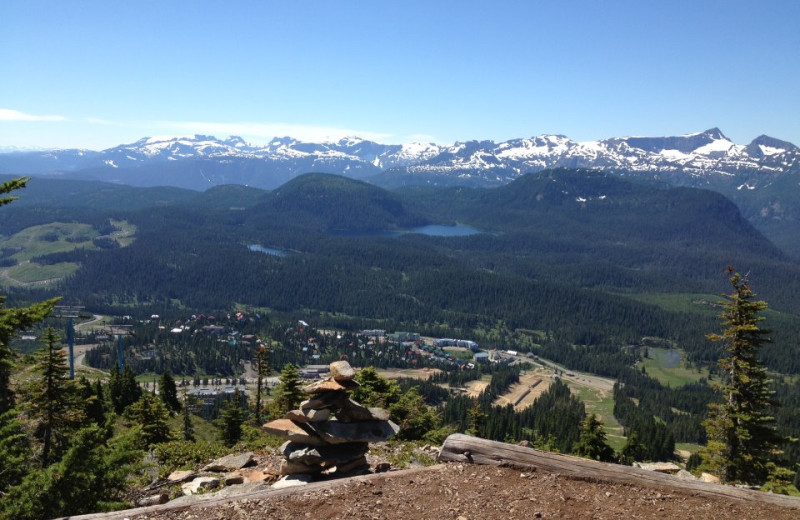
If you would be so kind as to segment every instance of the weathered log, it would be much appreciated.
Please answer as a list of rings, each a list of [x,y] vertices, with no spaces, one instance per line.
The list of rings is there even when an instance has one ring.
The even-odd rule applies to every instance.
[[[584,480],[607,481],[644,486],[655,486],[686,492],[746,501],[755,501],[796,508],[800,507],[800,498],[786,496],[704,482],[682,480],[676,477],[629,466],[599,462],[587,459],[541,451],[516,445],[487,440],[462,434],[452,434],[445,440],[438,457],[438,462],[455,462],[509,466],[527,470],[535,468],[567,477]]]

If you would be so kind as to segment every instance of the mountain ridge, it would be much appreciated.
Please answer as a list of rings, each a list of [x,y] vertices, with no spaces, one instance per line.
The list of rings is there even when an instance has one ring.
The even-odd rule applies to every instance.
[[[21,151],[0,153],[0,173],[50,175],[111,181],[134,185],[153,185],[158,179],[164,184],[201,190],[217,184],[242,183],[270,190],[300,174],[314,171],[372,180],[378,185],[391,186],[406,184],[458,184],[490,186],[504,184],[523,174],[553,168],[593,168],[665,177],[683,184],[698,184],[717,178],[779,175],[795,169],[800,163],[800,149],[791,143],[762,134],[746,145],[733,143],[716,127],[702,132],[668,137],[616,137],[595,141],[575,141],[564,135],[547,134],[498,142],[487,140],[458,141],[452,145],[422,144],[383,144],[354,137],[328,142],[308,142],[288,137],[276,137],[264,146],[253,146],[236,135],[221,139],[206,135],[187,137],[147,137],[100,151],[76,150]],[[148,169],[162,169],[169,163],[167,175],[150,175]],[[236,171],[239,164],[252,172],[246,174]],[[191,170],[195,173],[188,177],[181,170]]]

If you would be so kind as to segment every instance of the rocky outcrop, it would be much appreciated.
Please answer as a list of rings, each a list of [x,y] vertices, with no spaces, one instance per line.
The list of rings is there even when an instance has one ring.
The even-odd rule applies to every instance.
[[[385,409],[364,407],[350,398],[348,391],[358,387],[358,383],[354,380],[355,372],[346,360],[330,364],[331,377],[307,386],[302,390],[310,397],[301,403],[299,409],[288,412],[284,418],[272,421],[264,425],[265,430],[288,440],[280,449],[284,457],[280,472],[284,477],[275,486],[283,487],[311,482],[312,478],[349,476],[369,472],[369,465],[366,458],[369,442],[383,442],[398,433],[399,427],[389,419],[389,414]]]

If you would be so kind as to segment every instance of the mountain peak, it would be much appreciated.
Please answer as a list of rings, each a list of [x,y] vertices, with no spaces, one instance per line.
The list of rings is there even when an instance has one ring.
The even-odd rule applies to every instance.
[[[791,151],[797,151],[798,147],[788,141],[784,141],[762,134],[754,139],[746,148],[746,151],[751,155],[758,157],[774,155]]]

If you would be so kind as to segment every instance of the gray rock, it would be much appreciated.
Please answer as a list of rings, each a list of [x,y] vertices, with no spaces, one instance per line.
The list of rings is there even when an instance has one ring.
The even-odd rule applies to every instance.
[[[224,476],[224,483],[226,486],[243,484],[245,480],[244,476],[241,472],[237,471],[238,472],[229,473]]]
[[[301,403],[300,410],[317,409],[322,409],[339,407],[342,400],[347,400],[348,396],[347,392],[343,390],[338,391],[332,391],[318,394],[312,398]]]
[[[202,471],[224,472],[237,470],[247,466],[251,466],[256,464],[254,453],[250,452],[239,454],[233,454],[225,456],[214,461],[204,467]]]
[[[328,420],[330,416],[331,410],[329,409],[310,409],[306,411],[306,416],[310,422],[320,422]]]
[[[292,410],[286,413],[286,418],[300,423],[319,422],[327,420],[330,416],[331,410],[327,408],[321,409]]]
[[[336,465],[336,470],[335,474],[338,476],[357,473],[368,472],[369,468],[369,464],[367,461],[366,457],[363,456],[346,463]]]
[[[336,444],[350,442],[382,442],[387,440],[399,432],[399,427],[391,421],[374,421],[352,422],[348,423],[337,421],[329,421],[322,423],[316,423],[310,425],[321,438],[331,444]]]
[[[280,475],[310,474],[309,475],[317,474],[323,471],[326,468],[320,464],[309,465],[298,462],[294,462],[287,460],[282,460],[280,468]]]
[[[680,469],[676,474],[677,477],[684,480],[699,480],[699,479],[689,472],[683,469]]]
[[[186,483],[181,486],[181,489],[184,495],[192,495],[197,494],[206,490],[213,489],[219,486],[220,482],[220,479],[216,477],[198,477],[190,482]]]
[[[169,495],[165,493],[160,494],[147,496],[135,501],[135,505],[138,507],[145,507],[164,504],[169,502]]]
[[[330,371],[335,381],[340,382],[345,381],[349,381],[353,379],[355,375],[355,371],[354,370],[347,361],[338,361],[330,364]]]
[[[289,453],[283,452],[287,460],[308,465],[313,465],[320,464],[323,459],[319,451],[313,447],[303,447],[303,448],[291,450],[287,450]]]
[[[362,405],[353,400],[348,398],[339,402],[339,409],[335,413],[336,418],[340,421],[345,422],[372,421],[385,421],[389,420],[390,416],[389,412],[385,409],[373,407],[369,408]]]

